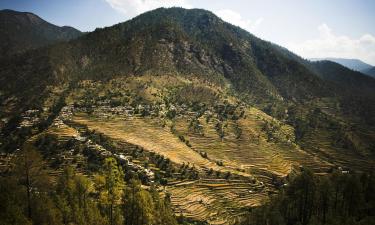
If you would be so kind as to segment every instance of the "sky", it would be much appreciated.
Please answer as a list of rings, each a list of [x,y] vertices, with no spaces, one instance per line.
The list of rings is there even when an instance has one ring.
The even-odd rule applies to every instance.
[[[21,11],[33,12],[47,21],[60,26],[65,25],[72,26],[82,31],[92,31],[99,27],[110,26],[130,19],[146,11],[161,7],[167,7],[178,6],[186,8],[203,8],[211,11],[226,21],[238,26],[265,40],[270,41],[285,47],[305,58],[337,57],[342,58],[356,58],[375,66],[375,0],[229,0],[103,0],[0,0],[0,9],[10,9]]]

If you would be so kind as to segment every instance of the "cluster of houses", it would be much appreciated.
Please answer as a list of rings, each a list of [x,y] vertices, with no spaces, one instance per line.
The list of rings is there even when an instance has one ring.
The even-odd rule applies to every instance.
[[[71,104],[63,107],[60,112],[58,117],[52,122],[54,126],[60,127],[64,124],[63,121],[70,120],[75,112],[83,112],[90,113],[101,118],[109,118],[114,116],[118,116],[133,117],[135,114],[147,116],[158,116],[163,117],[167,116],[168,112],[172,112],[177,116],[186,115],[191,116],[195,116],[199,113],[190,109],[188,105],[184,104],[167,104],[153,104],[155,105],[147,104],[139,104],[135,106],[128,105],[122,106],[111,106],[111,100],[103,100],[98,102],[95,104],[90,106],[90,108]],[[18,128],[27,127],[31,127],[38,124],[40,121],[39,115],[40,111],[36,109],[31,109],[26,111],[22,115],[22,120]],[[214,114],[215,109],[208,109],[204,111],[204,115],[211,116]],[[220,103],[217,107],[221,106],[222,107],[226,107]]]
[[[111,153],[113,152],[109,151],[102,146],[93,142],[89,139],[80,135],[75,136],[75,140],[79,141],[85,145],[89,150],[99,154],[100,156],[104,158],[109,157],[113,157],[117,159],[122,165],[125,165],[135,171],[142,172],[150,179],[148,180],[152,180],[156,177],[155,176],[153,171],[138,164],[136,164],[131,161],[132,157],[130,156],[126,156],[123,154]]]
[[[91,141],[92,140],[87,140],[85,143],[86,146],[89,150],[99,153],[100,156],[105,157],[110,157],[112,156],[112,152],[111,152],[107,150],[102,146]]]
[[[58,117],[60,118],[58,119],[65,120],[69,120],[71,119],[73,115],[74,107],[73,105],[66,105],[68,106],[64,106],[61,110]]]
[[[60,152],[58,155],[59,160],[61,161],[62,165],[76,165],[76,167],[77,171],[81,172],[85,172],[81,170],[85,169],[84,168],[85,163],[86,165],[86,159],[84,155],[80,153],[75,153],[75,150],[73,149],[69,149],[71,150]],[[54,157],[50,159],[53,160],[57,160]]]
[[[198,112],[191,111],[188,106],[184,104],[180,105],[174,105],[170,104],[168,107],[166,104],[158,104],[154,105],[144,104],[139,104],[134,107],[130,105],[123,106],[119,106],[111,107],[110,104],[104,104],[103,102],[99,105],[93,105],[89,108],[83,107],[71,108],[71,112],[75,111],[78,112],[83,112],[90,113],[101,118],[110,118],[114,116],[119,116],[132,117],[136,115],[136,114],[140,115],[149,116],[157,116],[164,117],[169,113],[167,112],[173,111],[177,116],[181,115],[185,115],[196,116]],[[213,114],[209,111],[206,111],[205,114]]]
[[[133,163],[131,160],[131,156],[126,156],[122,154],[114,154],[114,156],[118,161],[119,159],[120,163],[124,164],[128,167],[129,167],[133,170],[143,172],[151,181],[154,180],[155,176],[154,172],[151,169],[145,168],[142,166],[138,164]]]
[[[345,169],[341,168],[343,167],[338,167],[338,171],[342,173],[343,174],[348,174],[351,172],[349,170]]]
[[[21,114],[22,120],[17,128],[20,129],[26,127],[31,127],[39,123],[40,119],[39,118],[39,113],[40,111],[36,109],[30,109]]]
[[[111,107],[108,105],[104,106],[92,106],[93,114],[98,116],[102,118],[108,118],[115,115],[129,116],[133,116],[134,114],[134,108],[130,106],[121,106]]]
[[[69,120],[72,118],[74,109],[73,105],[67,105],[69,106],[64,106],[61,110],[59,114],[54,120],[52,124],[52,126],[59,127],[59,128],[65,125],[64,122],[64,121]]]

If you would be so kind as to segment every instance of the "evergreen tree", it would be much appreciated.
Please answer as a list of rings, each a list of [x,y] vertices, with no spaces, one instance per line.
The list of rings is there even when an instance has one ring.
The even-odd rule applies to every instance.
[[[57,195],[55,196],[55,200],[56,204],[60,211],[62,215],[62,219],[64,224],[73,223],[82,225],[89,224],[96,224],[98,225],[103,224],[107,224],[107,222],[103,216],[101,215],[95,199],[89,198],[94,192],[94,186],[92,182],[87,178],[81,175],[75,173],[75,172],[72,168],[68,167],[64,171],[63,175],[59,179],[57,187]]]
[[[121,215],[120,210],[118,206],[120,203],[124,188],[125,184],[124,183],[124,174],[121,167],[117,163],[117,161],[113,158],[107,158],[104,162],[102,176],[98,176],[98,181],[102,183],[99,184],[100,190],[100,201],[102,205],[106,208],[106,213],[109,219],[109,224],[113,225],[116,224],[121,224],[123,219]]]
[[[18,186],[16,180],[11,177],[0,177],[0,224],[3,225],[9,224],[18,225],[31,225],[31,222],[23,212],[25,204],[24,203],[24,191],[21,190],[20,186]]]
[[[41,154],[30,144],[25,144],[25,145],[22,151],[18,153],[15,159],[14,164],[13,172],[18,182],[23,188],[26,194],[27,210],[27,215],[30,220],[32,217],[32,201],[34,193],[45,191],[44,188],[50,187],[49,182],[49,178],[45,169],[46,165],[42,158]]]

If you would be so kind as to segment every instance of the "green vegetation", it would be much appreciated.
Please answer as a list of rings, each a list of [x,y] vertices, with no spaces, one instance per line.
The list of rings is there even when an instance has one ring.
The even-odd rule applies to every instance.
[[[170,206],[167,194],[163,199],[153,187],[149,192],[141,187],[140,181],[132,180],[126,185],[124,181],[124,174],[114,158],[105,159],[101,172],[93,179],[77,173],[71,167],[67,167],[55,183],[48,174],[49,168],[44,162],[41,156],[35,149],[28,147],[17,154],[12,169],[1,177],[0,188],[2,193],[0,204],[0,224],[95,224],[140,224],[160,224],[173,225],[177,223]]]

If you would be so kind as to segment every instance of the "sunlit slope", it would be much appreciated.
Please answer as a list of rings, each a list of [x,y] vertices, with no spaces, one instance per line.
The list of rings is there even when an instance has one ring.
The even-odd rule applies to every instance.
[[[74,121],[78,123],[87,125],[89,129],[98,131],[113,139],[123,141],[140,146],[145,149],[163,155],[172,161],[178,164],[188,163],[202,169],[211,168],[215,170],[227,170],[220,167],[214,163],[204,158],[198,153],[188,147],[175,136],[166,129],[164,129],[156,124],[150,119],[135,118],[133,119],[118,119],[108,120],[92,119],[89,117],[78,116],[74,117]]]
[[[204,179],[199,181],[187,182],[177,182],[170,185],[167,189],[171,194],[171,202],[174,206],[176,215],[183,215],[187,217],[206,221],[210,224],[233,224],[237,216],[243,215],[246,212],[242,209],[245,207],[253,207],[262,204],[268,197],[267,189],[258,183],[257,184],[253,184],[239,180],[232,180],[228,181],[221,179]]]
[[[207,123],[204,118],[201,119],[203,124],[204,134],[196,134],[189,130],[189,116],[181,116],[176,119],[175,125],[177,133],[173,134],[168,127],[162,127],[159,118],[143,117],[117,118],[107,119],[99,118],[82,114],[73,118],[75,122],[87,125],[90,129],[98,131],[112,138],[138,145],[149,151],[153,151],[166,156],[177,164],[188,163],[201,168],[211,168],[215,170],[223,170],[230,169],[234,171],[243,171],[250,174],[260,172],[258,171],[268,172],[277,176],[285,176],[289,174],[294,166],[304,165],[308,166],[317,171],[323,171],[328,169],[330,164],[322,160],[316,158],[304,152],[291,140],[281,140],[271,139],[263,127],[267,120],[274,120],[260,111],[255,109],[249,109],[246,114],[246,117],[235,122],[229,121],[225,129],[225,134],[222,140],[216,131],[212,121]],[[273,135],[278,135],[282,138],[289,133],[292,140],[293,132],[291,127],[282,124],[282,128]],[[234,129],[235,126],[242,130],[240,137],[236,137]],[[188,146],[178,137],[182,135],[189,141],[190,146]],[[207,159],[200,154],[203,152],[207,153]],[[216,162],[222,162],[224,166],[218,166]]]

